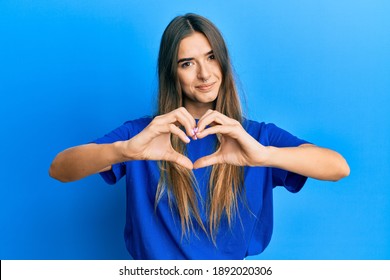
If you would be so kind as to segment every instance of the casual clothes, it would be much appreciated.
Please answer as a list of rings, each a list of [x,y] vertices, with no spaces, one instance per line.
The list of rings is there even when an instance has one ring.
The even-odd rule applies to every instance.
[[[190,230],[189,234],[183,238],[179,216],[175,208],[170,208],[166,193],[155,210],[155,196],[160,174],[158,163],[154,161],[135,161],[113,164],[111,171],[102,172],[101,175],[107,183],[114,184],[126,174],[126,200],[127,206],[126,215],[125,238],[127,249],[134,259],[242,259],[247,256],[261,253],[267,246],[271,239],[273,224],[273,200],[272,191],[275,186],[283,186],[291,192],[298,192],[303,186],[307,178],[297,174],[276,168],[260,167],[244,167],[245,198],[238,203],[238,212],[230,228],[226,220],[222,218],[216,238],[216,246],[209,237],[194,220],[195,233]],[[243,120],[243,128],[264,146],[287,147],[296,147],[307,142],[296,137],[272,124],[267,124],[249,120]],[[98,144],[127,140],[139,133],[153,120],[149,117],[126,122],[121,126],[103,137],[96,140]],[[215,135],[210,135],[202,139],[194,140],[187,144],[187,156],[192,161],[214,152],[217,139]],[[211,167],[193,170],[204,202],[206,199]],[[206,207],[200,202],[199,211],[204,224],[208,225]]]

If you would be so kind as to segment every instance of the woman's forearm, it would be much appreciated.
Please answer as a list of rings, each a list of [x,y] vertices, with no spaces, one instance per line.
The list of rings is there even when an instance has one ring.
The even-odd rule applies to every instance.
[[[337,181],[349,175],[350,171],[349,167],[345,159],[338,153],[332,150],[308,144],[305,144],[298,147],[286,148],[267,147],[268,152],[267,155],[267,160],[264,165],[283,169],[309,177],[321,180]]]
[[[125,161],[122,151],[122,142],[116,142],[111,144],[90,144],[73,147],[63,151],[56,156],[51,165],[49,171],[50,176],[62,182],[69,182],[81,179],[89,175],[110,169],[112,164]]]

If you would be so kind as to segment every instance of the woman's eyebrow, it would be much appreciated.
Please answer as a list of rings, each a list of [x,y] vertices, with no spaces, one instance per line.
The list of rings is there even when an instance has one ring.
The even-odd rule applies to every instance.
[[[177,62],[178,64],[182,62],[194,60],[194,58],[181,58],[183,59],[179,59]]]
[[[192,57],[188,57],[190,58],[182,58],[177,61],[178,64],[182,62],[194,60],[194,58]],[[213,54],[213,50],[208,51],[210,52],[205,53],[205,57],[206,56]]]

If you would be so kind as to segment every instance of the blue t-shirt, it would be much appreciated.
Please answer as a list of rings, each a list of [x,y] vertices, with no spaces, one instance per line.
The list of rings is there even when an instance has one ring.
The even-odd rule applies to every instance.
[[[129,161],[113,165],[110,171],[102,172],[101,175],[107,183],[114,184],[126,174],[126,222],[124,235],[127,249],[134,259],[243,259],[247,256],[261,253],[267,246],[271,239],[273,224],[273,202],[272,191],[275,186],[283,186],[291,192],[298,192],[303,186],[307,178],[297,174],[276,168],[262,167],[244,167],[245,199],[239,201],[238,207],[239,211],[230,228],[226,220],[222,219],[216,238],[215,246],[208,235],[194,223],[196,233],[190,231],[188,235],[183,237],[178,213],[170,207],[166,193],[160,201],[155,211],[155,196],[160,174],[157,161]],[[243,125],[244,129],[264,146],[287,147],[298,146],[307,142],[296,137],[272,124],[259,123],[251,120],[244,120]],[[140,132],[151,122],[152,118],[143,118],[129,121],[94,142],[100,144],[128,140]],[[192,161],[214,152],[214,148],[217,140],[215,135],[210,135],[202,139],[191,141],[187,146],[187,156]],[[193,170],[202,196],[206,199],[208,185],[211,167]],[[205,225],[207,225],[205,207],[200,204],[200,215]]]

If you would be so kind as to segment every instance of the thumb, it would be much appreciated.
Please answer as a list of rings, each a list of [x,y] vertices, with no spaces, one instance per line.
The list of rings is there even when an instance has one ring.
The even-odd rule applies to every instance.
[[[169,161],[174,162],[188,169],[193,169],[193,164],[190,159],[175,151],[166,159]]]
[[[195,169],[202,168],[208,166],[209,166],[220,163],[219,158],[216,153],[213,153],[213,154],[197,159],[193,165],[194,170]]]

